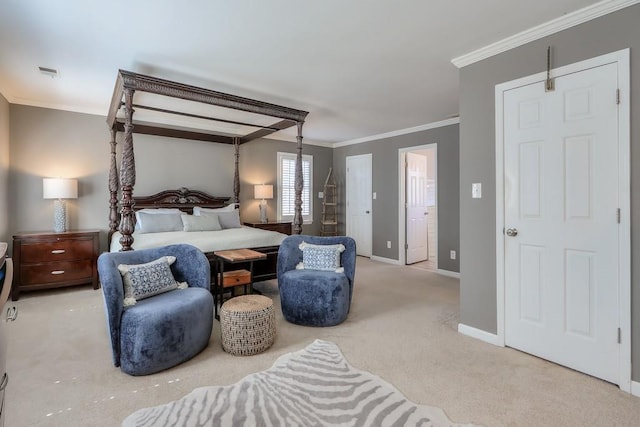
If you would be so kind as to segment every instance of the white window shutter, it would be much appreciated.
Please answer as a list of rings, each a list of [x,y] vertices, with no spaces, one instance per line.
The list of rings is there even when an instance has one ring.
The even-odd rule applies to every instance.
[[[295,177],[296,155],[291,153],[278,153],[279,167],[278,183],[279,193],[279,197],[278,216],[279,220],[293,220],[295,212]],[[311,203],[312,185],[312,156],[304,154],[302,162],[303,185],[302,198],[302,213],[304,222],[311,222],[312,218],[312,207]]]

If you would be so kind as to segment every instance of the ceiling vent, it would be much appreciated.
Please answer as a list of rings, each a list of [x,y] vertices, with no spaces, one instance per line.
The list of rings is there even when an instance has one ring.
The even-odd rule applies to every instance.
[[[41,67],[38,67],[41,74],[42,72],[42,74],[52,78],[58,78],[59,76],[58,70],[52,68],[42,67],[40,66]]]

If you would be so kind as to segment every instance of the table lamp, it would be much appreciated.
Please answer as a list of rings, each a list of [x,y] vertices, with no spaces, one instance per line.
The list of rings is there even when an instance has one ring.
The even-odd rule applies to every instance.
[[[260,213],[260,219],[261,223],[268,223],[267,212],[267,208],[266,199],[273,199],[273,185],[260,184],[258,185],[254,185],[254,199],[262,199],[259,205]]]
[[[77,179],[52,178],[43,178],[43,199],[54,199],[54,232],[62,232],[66,231],[66,208],[65,199],[77,199]]]

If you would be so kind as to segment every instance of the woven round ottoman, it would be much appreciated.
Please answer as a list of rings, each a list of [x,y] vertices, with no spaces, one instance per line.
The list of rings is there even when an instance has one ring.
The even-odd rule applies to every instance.
[[[261,353],[270,347],[274,342],[276,333],[275,314],[272,299],[259,295],[244,295],[229,299],[221,307],[220,317],[222,344],[223,350],[233,355],[240,356],[246,356]]]

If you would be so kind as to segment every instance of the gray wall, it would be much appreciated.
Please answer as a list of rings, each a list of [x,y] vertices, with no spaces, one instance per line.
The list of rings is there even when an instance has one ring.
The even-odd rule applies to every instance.
[[[459,257],[455,260],[449,260],[449,250],[456,250],[459,254],[459,199],[459,126],[457,124],[364,143],[336,148],[333,154],[333,163],[339,199],[339,226],[343,233],[345,229],[345,200],[346,156],[371,153],[373,165],[372,190],[377,193],[377,199],[372,201],[373,244],[372,251],[374,256],[397,260],[400,258],[398,247],[399,200],[398,189],[398,149],[434,143],[437,143],[438,199],[438,268],[455,272],[459,271]],[[386,246],[387,240],[392,242],[391,249]]]
[[[106,229],[108,210],[108,195],[106,187],[109,146],[108,141],[109,135],[104,117],[39,108],[11,104],[10,108],[11,126],[10,201],[10,232],[51,230],[53,218],[53,201],[42,199],[42,177],[53,177],[78,178],[78,199],[67,201],[68,227],[74,229]],[[107,240],[102,236],[103,246]]]
[[[269,220],[275,220],[277,215],[277,152],[284,152],[296,153],[296,143],[265,139],[261,139],[240,145],[240,176],[242,181],[241,186],[241,216],[244,221],[259,221],[259,201],[253,198],[253,184],[274,184],[274,199],[267,201],[267,212]],[[318,192],[323,191],[323,186],[333,159],[333,149],[329,148],[311,145],[303,145],[303,153],[313,155],[313,193],[311,198],[313,205],[313,223],[303,225],[303,234],[320,235],[320,225],[322,214],[322,199],[317,198]]]
[[[9,125],[10,119],[10,109],[9,104],[5,98],[0,93],[0,241],[10,242],[8,230],[9,212],[9,178],[10,156],[9,146],[10,140],[10,129]]]
[[[9,206],[8,214],[10,219],[5,235],[8,240],[16,231],[32,231],[51,230],[53,219],[53,200],[42,200],[42,177],[60,177],[79,178],[79,199],[67,201],[69,229],[103,229],[101,240],[102,249],[106,250],[108,222],[108,202],[109,134],[105,117],[43,108],[9,104],[0,98],[0,150],[9,149],[9,137],[4,135],[10,119],[11,131],[10,144],[11,150],[9,202],[1,206]],[[183,187],[204,191],[217,196],[233,196],[234,150],[229,145],[134,134],[134,148],[136,159],[136,182],[134,195],[149,195],[165,189]],[[295,144],[270,140],[259,140],[241,146],[240,164],[242,220],[255,220],[259,218],[257,203],[253,198],[252,185],[260,181],[276,183],[277,151],[295,151]],[[305,145],[303,151],[314,156],[314,176],[316,197],[332,162],[332,149]],[[303,228],[303,233],[318,233],[322,207],[315,198],[314,223]],[[0,167],[0,198],[7,186]],[[275,200],[271,200],[269,214],[275,220]],[[8,156],[1,156],[0,165],[8,164]],[[0,211],[0,233],[2,229],[3,212]]]
[[[496,231],[495,216],[495,84],[542,72],[546,69],[546,50],[549,45],[553,48],[553,66],[558,67],[626,48],[631,48],[631,175],[632,317],[632,336],[637,337],[640,330],[640,294],[637,282],[640,262],[640,195],[636,188],[640,178],[640,151],[639,147],[640,123],[640,58],[634,49],[640,48],[640,4],[596,19],[460,69],[460,193],[461,299],[460,303],[461,323],[492,333],[497,331],[496,306],[495,235]],[[640,381],[640,338],[632,341],[633,378]],[[474,181],[483,183],[483,199],[471,199],[471,185]]]

